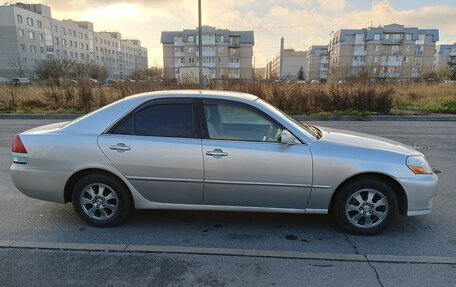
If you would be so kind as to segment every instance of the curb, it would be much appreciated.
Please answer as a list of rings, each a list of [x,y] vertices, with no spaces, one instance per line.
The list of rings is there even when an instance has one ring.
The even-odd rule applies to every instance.
[[[210,255],[233,256],[274,258],[338,261],[393,263],[437,264],[456,264],[456,257],[420,256],[373,255],[352,254],[344,253],[317,253],[294,251],[268,250],[240,249],[218,248],[193,247],[187,246],[166,246],[144,245],[114,244],[67,243],[41,242],[11,241],[0,241],[0,249],[28,249],[51,250],[78,251],[93,251],[131,253],[162,253],[185,254]]]
[[[434,114],[436,115],[370,115],[366,116],[346,115],[293,115],[294,118],[300,121],[456,121],[456,115]]]
[[[348,115],[293,115],[294,118],[300,121],[456,121],[456,114],[434,114],[432,115],[370,115],[366,116]],[[84,114],[0,114],[0,119],[54,119],[71,120],[83,115]]]

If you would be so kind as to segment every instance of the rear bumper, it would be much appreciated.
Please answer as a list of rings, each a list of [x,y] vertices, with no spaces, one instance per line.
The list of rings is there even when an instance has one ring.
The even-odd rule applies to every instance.
[[[13,163],[10,168],[10,174],[13,182],[17,189],[22,192],[26,196],[42,200],[60,203],[65,203],[64,198],[64,188],[67,181],[71,177],[71,172],[65,172],[52,170],[34,169],[28,168],[28,166],[24,164],[19,164]]]
[[[411,179],[401,179],[399,180],[405,191],[407,196],[408,204],[407,216],[425,215],[432,213],[433,204],[433,200],[436,196],[438,184],[438,178],[434,173],[429,175],[417,175]]]

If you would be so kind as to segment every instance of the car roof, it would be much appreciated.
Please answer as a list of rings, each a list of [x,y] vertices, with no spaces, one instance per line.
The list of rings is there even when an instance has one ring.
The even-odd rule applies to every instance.
[[[226,91],[210,90],[168,90],[166,91],[148,92],[131,96],[124,99],[136,99],[143,98],[147,99],[152,98],[168,98],[172,97],[189,98],[196,98],[194,97],[203,98],[217,98],[245,100],[250,101],[255,101],[258,97],[250,94],[239,92]]]

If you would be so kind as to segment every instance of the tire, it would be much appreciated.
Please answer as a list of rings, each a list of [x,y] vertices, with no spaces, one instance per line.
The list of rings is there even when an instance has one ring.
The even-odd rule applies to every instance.
[[[108,227],[118,225],[126,219],[132,208],[132,201],[130,192],[124,184],[114,177],[104,174],[90,174],[83,177],[76,182],[72,191],[72,200],[73,208],[80,217],[90,225],[98,227]]]
[[[336,221],[342,230],[357,235],[372,235],[377,234],[384,230],[398,213],[398,199],[392,187],[386,182],[374,177],[364,177],[357,180],[350,182],[342,187],[336,195],[333,204],[333,213]]]

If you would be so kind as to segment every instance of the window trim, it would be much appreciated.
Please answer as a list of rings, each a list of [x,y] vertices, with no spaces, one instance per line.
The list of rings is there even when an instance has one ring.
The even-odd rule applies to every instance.
[[[196,102],[194,98],[163,98],[159,99],[155,99],[149,100],[141,104],[125,114],[121,117],[104,132],[101,134],[118,135],[129,136],[152,137],[170,138],[189,139],[201,139],[201,131],[199,123],[198,114],[198,108]],[[193,127],[193,137],[187,137],[165,136],[145,135],[135,134],[135,114],[143,110],[152,106],[162,105],[166,105],[168,104],[188,104],[192,105],[193,113],[192,125]],[[125,122],[131,115],[133,118],[133,134],[118,134],[112,133],[117,127]]]
[[[199,118],[201,130],[201,138],[206,140],[217,141],[247,142],[262,143],[277,144],[281,144],[280,140],[276,142],[268,141],[247,140],[237,139],[215,139],[209,138],[209,135],[207,126],[207,122],[205,118],[204,107],[205,104],[223,104],[223,103],[231,105],[245,108],[259,115],[264,117],[272,123],[274,124],[282,130],[288,129],[272,117],[263,111],[251,105],[242,102],[220,99],[204,98],[200,98],[202,99],[198,99],[198,104]]]

